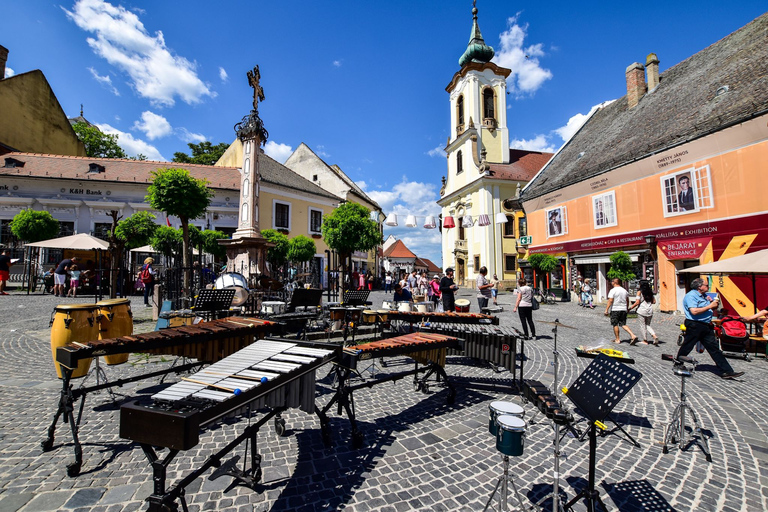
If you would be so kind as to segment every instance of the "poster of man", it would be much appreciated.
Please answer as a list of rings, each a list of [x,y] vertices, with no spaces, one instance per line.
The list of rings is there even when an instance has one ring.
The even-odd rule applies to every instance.
[[[548,237],[563,235],[565,231],[565,207],[559,207],[547,211],[548,225]]]
[[[691,185],[690,174],[684,174],[677,177],[680,192],[678,194],[678,204],[681,211],[695,211],[695,200],[694,191]]]
[[[671,216],[700,211],[700,207],[698,202],[695,179],[691,170],[684,171],[662,177],[662,187],[665,207],[664,216]]]

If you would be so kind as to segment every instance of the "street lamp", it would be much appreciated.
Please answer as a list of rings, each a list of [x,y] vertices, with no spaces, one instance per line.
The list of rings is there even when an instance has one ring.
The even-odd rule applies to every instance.
[[[651,260],[655,259],[654,256],[654,248],[655,246],[656,236],[652,234],[647,234],[644,238],[645,243],[648,245],[649,249],[649,255]]]

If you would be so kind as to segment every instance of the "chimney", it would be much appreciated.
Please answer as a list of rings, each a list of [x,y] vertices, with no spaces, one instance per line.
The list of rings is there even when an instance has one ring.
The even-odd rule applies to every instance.
[[[647,82],[648,86],[647,87],[649,92],[659,85],[659,61],[655,53],[651,53],[647,57],[646,62]]]
[[[5,79],[5,73],[8,53],[9,53],[8,49],[0,45],[0,80]]]
[[[634,108],[639,102],[646,92],[646,88],[644,68],[642,64],[636,62],[627,67],[626,71],[627,97],[628,105],[629,109]]]

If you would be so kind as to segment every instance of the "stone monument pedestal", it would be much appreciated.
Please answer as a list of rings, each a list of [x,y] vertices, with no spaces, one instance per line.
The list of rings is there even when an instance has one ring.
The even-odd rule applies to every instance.
[[[258,280],[266,271],[265,265],[268,248],[274,245],[262,237],[249,237],[247,238],[237,238],[225,240],[219,240],[219,244],[226,248],[227,258],[227,272],[234,272],[242,274],[248,280],[249,286],[255,287]]]

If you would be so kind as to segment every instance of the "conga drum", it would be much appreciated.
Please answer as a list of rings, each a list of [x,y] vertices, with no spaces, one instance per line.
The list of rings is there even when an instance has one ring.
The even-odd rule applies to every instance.
[[[126,298],[118,298],[114,299],[106,299],[96,303],[98,307],[99,339],[108,339],[131,335],[133,331],[132,311],[130,305],[130,300]],[[124,363],[128,360],[129,353],[103,356],[105,361],[108,365],[116,365]]]
[[[468,313],[470,310],[470,301],[466,299],[459,299],[454,302],[456,303],[455,304],[456,312],[461,313]]]
[[[61,368],[56,360],[56,348],[75,342],[85,343],[99,339],[99,326],[95,316],[99,306],[92,304],[68,304],[55,306],[51,327],[51,346],[54,364],[58,377],[62,378]],[[84,377],[88,372],[91,362],[90,358],[79,361],[77,368],[73,369],[72,378]]]
[[[497,418],[497,426],[496,447],[498,451],[505,455],[512,456],[518,456],[523,455],[525,431],[525,423],[523,419],[517,416],[509,415],[502,415]]]

